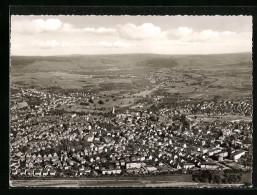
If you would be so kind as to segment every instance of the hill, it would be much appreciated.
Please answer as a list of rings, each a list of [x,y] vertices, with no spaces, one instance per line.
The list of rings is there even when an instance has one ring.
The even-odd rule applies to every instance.
[[[30,56],[32,57],[24,56],[11,56],[11,69],[12,73],[40,72],[57,71],[80,71],[89,70],[103,69],[109,66],[113,66],[137,68],[145,68],[147,67],[156,68],[160,67],[165,68],[170,68],[176,66],[184,68],[192,68],[205,69],[211,68],[215,69],[216,67],[221,68],[228,65],[242,63],[251,63],[251,53],[239,53],[235,54],[227,54],[205,55],[169,55],[147,54],[131,54],[109,55],[88,55],[54,56]]]

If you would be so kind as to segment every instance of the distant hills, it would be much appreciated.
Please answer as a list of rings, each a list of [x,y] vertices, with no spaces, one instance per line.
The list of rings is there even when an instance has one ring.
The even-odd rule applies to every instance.
[[[166,68],[170,68],[179,66],[183,68],[196,68],[203,69],[217,66],[222,69],[222,66],[233,64],[252,64],[252,53],[236,53],[232,54],[223,54],[201,55],[170,55],[148,54],[122,54],[100,55],[78,55],[56,56],[11,56],[11,69],[12,73],[38,72],[59,71],[73,71],[90,70],[103,69],[107,66],[129,67],[133,68],[135,66],[158,68],[159,67]]]

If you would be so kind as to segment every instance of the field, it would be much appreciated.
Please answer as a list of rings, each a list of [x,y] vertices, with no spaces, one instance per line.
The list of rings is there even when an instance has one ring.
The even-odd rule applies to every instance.
[[[43,88],[58,87],[62,89],[75,89],[85,91],[105,91],[109,93],[114,90],[118,90],[119,92],[151,89],[157,86],[161,86],[170,93],[176,93],[178,92],[192,96],[211,96],[219,94],[226,96],[236,96],[242,94],[242,90],[251,96],[251,87],[252,81],[251,76],[252,70],[251,53],[243,53],[241,54],[203,55],[174,55],[137,54],[115,55],[77,56],[30,57],[15,56],[11,57],[11,83],[20,85],[25,87],[36,87]]]
[[[230,187],[238,187],[242,186],[244,182],[249,180],[249,174],[243,174],[242,182],[235,184],[216,184],[198,183],[191,181],[191,175],[187,174],[182,175],[160,176],[149,176],[135,177],[131,176],[123,177],[115,177],[95,178],[65,179],[45,179],[23,180],[15,180],[11,181],[11,186],[14,187],[46,187],[95,187],[99,186],[104,187],[145,187],[179,187],[177,186],[184,187]]]

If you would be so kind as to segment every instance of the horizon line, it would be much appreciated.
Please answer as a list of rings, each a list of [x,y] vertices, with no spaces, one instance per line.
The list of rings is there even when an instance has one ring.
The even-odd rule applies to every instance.
[[[252,53],[252,51],[248,51],[250,52],[241,52],[223,53],[217,53],[201,54],[203,53],[193,54],[188,53],[182,54],[169,54],[151,53],[125,53],[107,54],[70,54],[52,55],[11,55],[10,53],[10,57],[56,57],[73,56],[95,56],[112,55],[216,55],[233,54],[239,54],[248,53]]]

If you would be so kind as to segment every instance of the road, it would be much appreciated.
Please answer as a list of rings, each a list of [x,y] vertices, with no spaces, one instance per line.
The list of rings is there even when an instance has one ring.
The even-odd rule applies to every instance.
[[[210,187],[239,187],[243,185],[241,184],[219,184],[221,185],[213,184],[205,184],[193,182],[185,182],[167,181],[163,181],[157,180],[159,181],[151,180],[138,180],[126,179],[122,180],[110,179],[83,179],[77,180],[69,179],[55,180],[51,179],[53,180],[18,180],[10,181],[10,186],[13,187],[191,187],[195,188]]]

